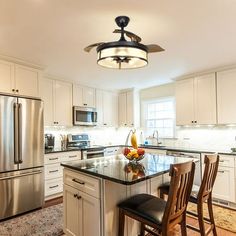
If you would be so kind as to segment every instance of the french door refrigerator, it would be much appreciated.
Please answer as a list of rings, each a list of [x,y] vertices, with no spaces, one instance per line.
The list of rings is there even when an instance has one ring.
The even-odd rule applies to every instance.
[[[43,120],[43,104],[41,100],[3,95],[0,95],[0,220],[37,208],[42,207],[44,200],[44,172],[43,167],[44,163],[43,159],[44,155]]]

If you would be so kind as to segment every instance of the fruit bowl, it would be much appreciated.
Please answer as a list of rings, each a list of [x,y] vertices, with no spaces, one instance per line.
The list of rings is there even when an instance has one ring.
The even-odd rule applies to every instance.
[[[145,168],[142,164],[135,162],[129,162],[129,163],[125,165],[124,170],[127,174],[132,174],[132,180],[138,179],[138,178],[146,176],[145,175]]]
[[[138,148],[136,134],[136,130],[130,130],[130,131],[126,139],[125,148],[123,150],[123,155],[130,161],[137,161],[135,162],[142,160],[144,158],[145,150],[141,148]],[[129,138],[132,146],[132,147],[128,145],[129,140]],[[131,138],[130,136],[131,134]]]
[[[145,155],[144,156],[145,152],[144,149],[140,148],[136,149],[128,147],[125,147],[123,151],[123,155],[130,161],[139,161],[143,159]]]

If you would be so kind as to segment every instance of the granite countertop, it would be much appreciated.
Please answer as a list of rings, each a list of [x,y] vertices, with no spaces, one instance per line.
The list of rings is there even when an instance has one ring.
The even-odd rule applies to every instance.
[[[87,160],[84,160],[76,162],[71,162],[61,163],[62,166],[81,172],[91,175],[95,176],[115,182],[126,185],[131,185],[163,174],[168,172],[171,164],[181,163],[192,160],[197,161],[200,160],[189,158],[176,157],[164,155],[150,154],[146,153],[144,159],[136,163],[130,162],[122,155],[112,156]]]
[[[189,147],[177,147],[165,146],[147,145],[140,145],[140,147],[145,148],[162,150],[173,151],[187,152],[200,153],[216,153],[228,155],[232,155],[236,156],[236,153],[231,151],[232,150],[215,150],[208,148],[210,149],[201,149],[203,148],[198,149]],[[87,149],[91,149],[89,147],[85,148],[79,148],[73,147],[75,148],[68,147],[70,148],[60,149],[62,148],[49,149],[45,149],[45,154],[47,154],[59,152],[78,151]],[[101,147],[107,148],[105,147],[123,147],[126,145],[105,145]],[[92,146],[91,148],[93,148]]]

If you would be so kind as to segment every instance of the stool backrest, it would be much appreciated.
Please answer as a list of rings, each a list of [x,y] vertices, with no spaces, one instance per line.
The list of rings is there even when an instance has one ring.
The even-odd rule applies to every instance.
[[[207,200],[212,192],[213,186],[217,175],[219,163],[219,155],[215,154],[211,154],[213,155],[205,155],[204,161],[205,165],[205,169],[204,171],[203,178],[198,194],[198,200],[205,201],[203,200]]]
[[[163,218],[163,224],[165,224],[167,228],[168,227],[172,224],[176,224],[181,223],[183,214],[185,214],[187,206],[188,201],[190,196],[193,183],[195,167],[195,163],[191,161],[192,162],[188,162],[179,164],[172,165],[170,169],[170,173],[169,173],[171,177],[169,195],[168,193],[168,198]]]

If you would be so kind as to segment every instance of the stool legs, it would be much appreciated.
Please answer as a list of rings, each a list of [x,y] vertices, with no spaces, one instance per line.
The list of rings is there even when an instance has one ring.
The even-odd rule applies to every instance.
[[[201,236],[205,236],[205,229],[204,222],[203,207],[203,203],[199,203],[199,201],[197,205],[198,219],[200,232]]]
[[[183,236],[187,236],[187,232],[186,219],[186,214],[184,214],[183,217],[181,224],[181,235]]]
[[[119,209],[119,223],[118,236],[124,236],[124,232],[125,220],[125,215],[123,210],[121,209]]]
[[[216,236],[217,236],[216,228],[213,214],[212,201],[212,197],[211,194],[207,202],[209,215],[210,219],[211,226],[213,227],[212,229],[213,231],[213,235]]]

